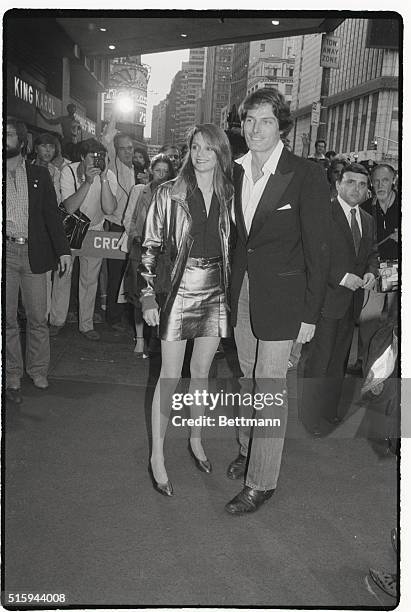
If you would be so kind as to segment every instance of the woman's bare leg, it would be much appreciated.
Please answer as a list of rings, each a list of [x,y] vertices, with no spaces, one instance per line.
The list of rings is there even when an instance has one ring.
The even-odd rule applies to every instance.
[[[180,341],[161,341],[162,364],[159,378],[157,382],[154,394],[152,406],[152,446],[151,465],[154,478],[158,483],[163,484],[167,483],[168,478],[164,463],[164,439],[168,423],[171,405],[170,404],[171,395],[174,392],[180,378],[185,352],[186,344],[186,340]]]
[[[209,370],[220,341],[220,337],[201,337],[194,340],[194,346],[190,365],[191,379],[189,392],[193,393],[197,390],[201,391],[208,390],[208,380]],[[196,457],[204,462],[207,458],[203,449],[201,439],[201,426],[192,426],[190,432],[190,441],[191,447]],[[195,418],[204,415],[204,406],[201,402],[191,407],[191,417]]]

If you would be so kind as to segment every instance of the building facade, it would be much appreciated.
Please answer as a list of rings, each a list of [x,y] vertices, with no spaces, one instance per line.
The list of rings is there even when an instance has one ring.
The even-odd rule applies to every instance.
[[[210,47],[206,49],[204,89],[204,121],[208,123],[213,123],[220,126],[221,116],[221,110],[229,103],[232,75],[232,65],[234,45],[230,44]]]
[[[230,86],[230,94],[228,106],[231,109],[234,105],[237,111],[242,101],[245,97],[247,93],[247,86],[248,72],[250,49],[250,45],[249,41],[244,43],[238,43],[234,44],[232,60],[232,76]]]
[[[43,119],[38,111],[42,112],[46,118],[54,120],[67,114],[66,108],[68,104],[76,104],[76,118],[81,126],[81,138],[99,137],[101,129],[103,91],[107,85],[109,76],[109,61],[105,58],[85,56],[80,49],[53,18],[45,18],[37,19],[15,16],[9,12],[5,17],[3,34],[7,52],[7,61],[5,65],[5,76],[6,114],[15,116],[26,123],[29,133],[29,149],[35,137],[43,131],[53,131],[61,134],[61,127],[57,124],[52,126]]]
[[[296,45],[296,38],[282,38],[270,40],[254,41],[250,43],[249,62],[246,95],[263,87],[273,87],[279,90],[284,96],[289,103],[291,103],[292,95]]]
[[[367,45],[372,19],[346,19],[333,33],[339,40],[339,68],[321,68],[320,61],[322,35],[313,35],[300,37],[295,70],[295,81],[291,106],[295,119],[295,128],[290,136],[294,151],[298,154],[302,154],[304,134],[309,138],[312,152],[314,143],[318,135],[325,138],[328,150],[333,150],[359,160],[386,161],[397,168],[398,162],[398,95],[399,51],[394,48],[372,48]],[[321,99],[323,110],[319,127],[312,124],[311,111],[312,103]]]
[[[150,141],[152,145],[161,145],[165,143],[166,139],[166,121],[167,103],[167,99],[165,99],[160,101],[157,105],[153,106],[152,112],[151,135]]]

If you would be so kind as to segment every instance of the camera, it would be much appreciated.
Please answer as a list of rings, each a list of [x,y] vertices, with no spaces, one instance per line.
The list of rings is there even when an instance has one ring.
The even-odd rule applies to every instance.
[[[140,184],[143,182],[136,176],[140,173],[143,173],[144,171],[144,166],[140,162],[134,161],[133,160],[133,164],[135,175],[135,182],[136,184]]]
[[[93,167],[98,168],[102,171],[106,170],[105,169],[105,159],[106,155],[105,151],[100,151],[96,152],[92,152],[91,154],[93,158]]]

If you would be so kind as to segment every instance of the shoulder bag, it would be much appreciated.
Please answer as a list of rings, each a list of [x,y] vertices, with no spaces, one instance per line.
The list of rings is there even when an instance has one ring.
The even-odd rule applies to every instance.
[[[90,218],[79,210],[72,213],[67,212],[62,202],[58,207],[58,208],[68,242],[71,249],[80,249],[90,224]],[[69,166],[71,172],[73,176],[75,191],[77,191],[77,185],[75,176],[72,168]]]

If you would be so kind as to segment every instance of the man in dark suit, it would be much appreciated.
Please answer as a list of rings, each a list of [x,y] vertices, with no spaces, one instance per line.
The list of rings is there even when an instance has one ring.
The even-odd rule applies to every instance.
[[[267,405],[257,416],[279,418],[282,426],[274,432],[271,426],[254,427],[252,444],[249,430],[239,429],[240,454],[229,466],[227,476],[233,479],[242,478],[246,472],[245,487],[226,507],[227,513],[236,514],[255,511],[271,496],[277,484],[281,460],[287,416],[286,378],[288,362],[294,340],[303,343],[312,340],[324,297],[329,253],[328,240],[330,212],[328,184],[321,168],[292,154],[283,146],[281,135],[288,132],[292,124],[289,108],[283,96],[275,89],[263,88],[249,95],[239,108],[242,128],[250,152],[234,163],[235,201],[235,218],[238,236],[232,264],[232,320],[240,365],[243,374],[242,389],[253,390],[253,376],[260,391],[282,395],[281,405]]]
[[[43,389],[48,387],[47,375],[50,357],[49,334],[47,323],[47,271],[57,268],[58,263],[60,274],[69,273],[71,268],[71,256],[69,246],[57,208],[56,195],[47,169],[39,166],[29,165],[23,158],[27,144],[27,130],[25,124],[15,118],[7,117],[7,144],[6,148],[7,170],[6,211],[6,379],[7,397],[17,403],[21,403],[20,383],[23,373],[23,362],[17,318],[18,297],[20,289],[27,319],[26,340],[26,370],[36,387]]]
[[[304,372],[304,389],[302,395],[302,408],[303,422],[316,435],[321,435],[321,417],[325,418],[332,423],[336,424],[341,420],[338,411],[341,388],[347,366],[355,322],[359,315],[363,304],[364,289],[369,289],[373,286],[378,267],[378,252],[375,237],[374,219],[359,206],[365,199],[368,187],[368,173],[362,164],[346,164],[342,169],[336,184],[338,196],[331,203],[332,220],[330,238],[330,264],[325,298],[315,335],[307,350]]]

